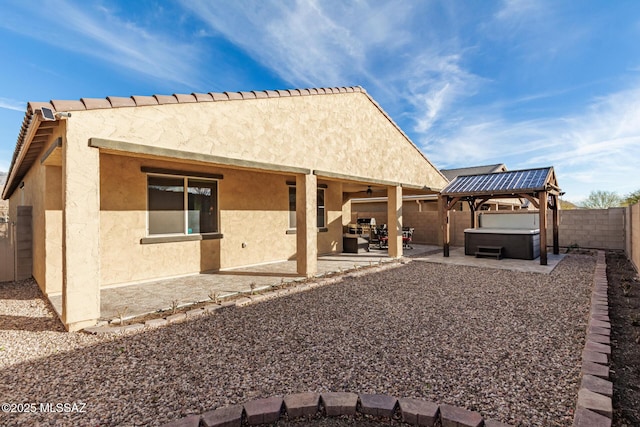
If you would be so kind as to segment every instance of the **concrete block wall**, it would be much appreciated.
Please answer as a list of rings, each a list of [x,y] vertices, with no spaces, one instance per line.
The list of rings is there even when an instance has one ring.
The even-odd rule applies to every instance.
[[[440,227],[439,212],[422,212],[413,212],[403,213],[403,225],[415,228],[413,237],[413,241],[417,243],[433,245],[442,245],[442,233]],[[471,224],[470,212],[450,211],[450,237],[452,246],[464,246],[464,229],[469,228]]]
[[[583,248],[609,250],[624,250],[632,261],[637,270],[640,266],[640,204],[625,208],[564,210],[559,212],[559,245],[564,248],[574,245]],[[413,239],[415,243],[438,245],[442,245],[442,234],[440,228],[439,213],[432,211],[412,212],[403,212],[403,225],[415,228]],[[464,229],[471,227],[470,212],[450,211],[450,220],[451,246],[464,246]],[[352,222],[356,222],[357,217],[375,217],[377,224],[385,224],[387,219],[386,212],[368,211],[366,212],[353,212],[352,217]],[[552,211],[548,212],[547,246],[553,246],[552,219]]]
[[[567,210],[559,212],[560,225],[559,230],[559,243],[561,247],[568,247],[572,245],[576,245],[582,248],[588,248],[618,250],[625,250],[625,243],[626,239],[625,232],[625,208],[611,208],[609,209],[587,209]],[[548,231],[547,236],[547,245],[551,247],[553,234]],[[552,213],[549,213],[549,224]],[[550,223],[548,230],[552,230]]]
[[[464,230],[471,227],[471,215],[470,211],[456,211],[454,212],[450,212],[450,244],[453,246],[464,246],[465,242],[464,237]],[[440,236],[439,242],[442,243],[442,239]]]
[[[568,210],[559,212],[560,225],[559,230],[559,243],[561,247],[568,247],[574,244],[582,248],[590,248],[608,250],[625,250],[625,242],[638,242],[634,244],[636,257],[634,262],[637,268],[640,264],[640,205],[635,205],[628,216],[625,208],[615,208],[599,210]],[[409,212],[403,214],[403,225],[415,227],[414,242],[418,243],[438,245],[442,245],[442,237],[438,212]],[[464,246],[464,230],[471,226],[470,212],[450,211],[450,233],[452,246]],[[547,242],[548,246],[553,246],[552,219],[551,210],[548,214],[548,223]],[[626,253],[634,252],[628,248]]]
[[[403,211],[403,225],[414,228],[413,241],[417,243],[432,244],[439,244],[438,239],[440,225],[438,219],[438,212],[412,212],[404,213]]]

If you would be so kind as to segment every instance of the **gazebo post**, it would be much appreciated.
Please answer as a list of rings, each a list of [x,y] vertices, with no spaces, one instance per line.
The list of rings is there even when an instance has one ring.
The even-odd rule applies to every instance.
[[[540,265],[547,265],[547,207],[548,209],[547,192],[545,191],[541,191],[538,193],[539,203],[539,215],[540,237]]]
[[[440,207],[441,227],[443,242],[443,257],[449,257],[450,230],[449,219],[448,196],[441,196],[439,200],[440,200]]]
[[[472,199],[469,203],[471,213],[470,224],[470,228],[476,228],[476,214],[475,199]]]
[[[559,254],[559,213],[558,198],[557,194],[552,196],[553,202],[552,210],[553,232],[553,254]]]

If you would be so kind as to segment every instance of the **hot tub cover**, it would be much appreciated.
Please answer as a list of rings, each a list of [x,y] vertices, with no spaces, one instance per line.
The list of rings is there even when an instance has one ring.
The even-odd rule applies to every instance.
[[[531,234],[531,235],[540,233],[540,229],[521,229],[499,228],[469,228],[464,230],[465,233],[490,234],[520,234],[527,235]]]

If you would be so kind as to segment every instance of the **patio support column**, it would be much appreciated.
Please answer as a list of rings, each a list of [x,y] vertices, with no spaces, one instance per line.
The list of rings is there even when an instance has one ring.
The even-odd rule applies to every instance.
[[[450,216],[448,206],[448,196],[441,196],[439,199],[440,216],[441,224],[441,230],[443,242],[443,257],[449,257],[450,235],[450,223],[449,218]]]
[[[538,193],[539,201],[539,215],[540,237],[540,265],[547,265],[547,219],[548,199],[547,201],[548,194],[545,190]]]
[[[559,254],[559,215],[558,196],[553,194],[552,216],[553,226],[553,254]]]
[[[296,251],[297,269],[297,273],[306,277],[313,277],[317,272],[317,257],[318,253],[317,244],[317,177],[312,174],[296,176],[296,236],[297,246]]]
[[[475,198],[468,202],[470,209],[470,228],[476,228],[476,211]]]
[[[442,196],[439,198],[440,218],[440,231],[442,234],[442,255],[448,258],[449,254],[449,243],[451,240],[451,233],[449,225],[449,201],[447,196]]]
[[[402,186],[387,186],[388,204],[387,203],[388,232],[388,255],[393,258],[399,258],[403,256],[402,233]]]
[[[74,119],[66,119],[62,126],[66,128],[66,136],[62,144],[62,274],[63,278],[62,305],[62,320],[67,330],[74,331],[95,325],[100,316],[100,173],[99,150],[88,146],[86,139],[74,135]]]

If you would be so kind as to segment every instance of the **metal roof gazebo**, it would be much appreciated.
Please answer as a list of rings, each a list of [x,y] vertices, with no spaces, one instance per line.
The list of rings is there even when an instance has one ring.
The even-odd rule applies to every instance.
[[[440,194],[441,224],[443,239],[443,253],[445,257],[449,256],[450,231],[449,222],[449,212],[458,202],[467,201],[471,210],[471,227],[475,229],[475,212],[486,202],[491,199],[506,198],[524,198],[530,201],[539,211],[540,241],[540,265],[547,265],[547,210],[552,209],[553,237],[553,254],[559,254],[558,236],[559,220],[558,210],[559,198],[562,193],[558,185],[553,166],[543,168],[509,171],[485,174],[458,176],[443,189]]]

